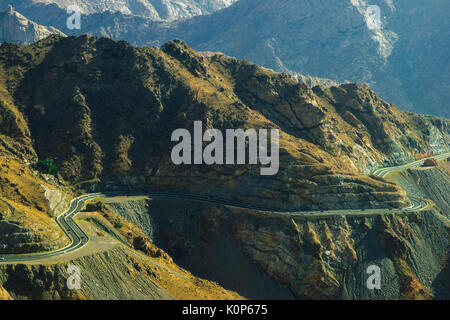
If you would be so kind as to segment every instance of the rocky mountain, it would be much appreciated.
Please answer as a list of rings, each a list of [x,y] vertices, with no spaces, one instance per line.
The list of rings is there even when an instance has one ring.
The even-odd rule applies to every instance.
[[[96,0],[85,1],[79,0],[16,0],[13,4],[19,11],[24,10],[24,12],[45,10],[48,7],[58,8],[65,11],[71,6],[77,5],[81,10],[83,15],[91,15],[96,13],[115,12],[127,15],[138,16],[155,20],[165,20],[169,21],[185,19],[200,15],[206,15],[214,12],[229,6],[237,0],[167,0],[163,1],[159,0],[114,0],[110,1]],[[6,3],[11,3],[11,0],[1,0],[0,7]]]
[[[386,299],[427,299],[448,297],[448,216],[444,193],[436,191],[435,177],[444,190],[449,187],[443,170],[399,177],[399,182],[370,175],[374,168],[411,161],[419,154],[447,152],[450,123],[448,119],[405,112],[382,99],[366,85],[352,83],[309,86],[284,73],[277,73],[251,63],[221,54],[199,53],[180,40],[171,41],[159,47],[134,47],[126,42],[89,36],[67,37],[54,35],[32,45],[2,44],[0,48],[0,252],[35,252],[63,246],[66,240],[53,218],[75,193],[91,190],[119,190],[187,192],[283,209],[397,208],[409,205],[405,190],[432,198],[437,204],[421,212],[369,215],[333,215],[294,217],[176,199],[104,199],[90,204],[77,218],[92,240],[107,246],[103,251],[72,258],[90,282],[75,296],[64,287],[61,264],[0,266],[0,293],[7,298],[79,298],[120,299],[141,298],[167,299],[200,298],[236,299],[243,298]],[[260,165],[173,165],[171,132],[182,127],[193,133],[194,121],[201,121],[204,128],[279,129],[280,158],[278,175],[260,176]],[[365,285],[367,267],[373,263],[382,267],[385,290],[371,292]],[[423,180],[421,185],[411,186],[415,181],[418,176]]]
[[[300,209],[315,208],[352,208],[385,206],[387,202],[396,207],[404,205],[404,194],[395,186],[365,174],[378,167],[413,159],[416,153],[429,152],[440,153],[447,149],[449,120],[405,113],[381,99],[365,85],[349,84],[328,88],[317,86],[312,89],[287,75],[272,72],[247,62],[219,55],[208,57],[198,54],[181,41],[172,41],[162,46],[161,50],[152,47],[136,48],[123,41],[117,42],[108,39],[83,36],[76,38],[51,37],[32,46],[4,45],[0,48],[1,56],[4,118],[3,133],[9,136],[10,146],[31,162],[47,158],[54,159],[62,179],[73,183],[98,178],[106,185],[113,182],[125,184],[134,189],[160,188],[222,196],[270,206]],[[178,128],[192,129],[195,120],[202,120],[204,128],[276,128],[280,129],[280,172],[273,177],[261,176],[258,165],[223,166],[175,166],[171,160],[171,133]],[[340,199],[335,197],[336,188],[340,190]]]
[[[5,11],[0,11],[0,42],[12,42],[26,44],[30,44],[42,39],[52,34],[64,35],[62,32],[53,27],[42,26],[26,18],[14,10],[13,6],[8,6]]]

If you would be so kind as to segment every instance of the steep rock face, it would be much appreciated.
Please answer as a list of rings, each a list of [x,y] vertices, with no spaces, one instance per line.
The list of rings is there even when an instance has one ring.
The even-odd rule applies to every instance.
[[[268,206],[301,209],[321,208],[398,207],[406,204],[405,194],[395,185],[374,177],[361,175],[377,167],[411,160],[416,153],[445,151],[447,147],[448,120],[405,113],[384,101],[365,85],[348,84],[328,89],[321,87],[310,88],[286,75],[272,72],[247,62],[219,55],[205,58],[180,41],[172,41],[158,49],[150,47],[136,49],[125,42],[87,36],[75,38],[53,37],[32,46],[3,45],[0,49],[0,66],[5,70],[2,88],[7,93],[3,99],[15,114],[28,120],[19,124],[20,132],[29,132],[35,143],[25,138],[26,145],[42,159],[53,158],[60,170],[60,177],[72,183],[99,177],[104,184],[118,183],[134,189],[155,189],[210,194]],[[280,132],[280,169],[276,176],[261,176],[259,165],[209,166],[174,165],[169,157],[172,149],[171,134],[177,128],[193,129],[193,121],[202,121],[204,128],[217,128],[223,131],[229,128],[278,128]]]
[[[434,210],[402,215],[374,215],[295,217],[267,214],[184,201],[167,201],[163,199],[153,199],[149,201],[133,201],[136,213],[124,210],[127,205],[117,204],[113,207],[127,219],[139,220],[142,227],[157,245],[165,250],[173,257],[175,262],[201,276],[217,282],[225,288],[234,290],[250,299],[448,299],[450,293],[448,289],[448,248],[449,226],[448,219]],[[372,264],[381,268],[381,289],[370,290],[365,283],[371,274],[366,270]]]
[[[63,33],[54,27],[43,26],[29,20],[14,10],[13,6],[8,6],[5,11],[0,11],[0,42],[12,42],[24,44],[30,44],[42,39],[52,34],[56,34],[63,35]]]

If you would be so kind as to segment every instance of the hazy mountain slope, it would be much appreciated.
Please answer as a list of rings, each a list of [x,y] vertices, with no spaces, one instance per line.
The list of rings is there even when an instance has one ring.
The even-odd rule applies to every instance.
[[[109,1],[97,0],[17,0],[12,3],[10,0],[1,0],[0,7],[6,3],[10,3],[14,5],[19,11],[23,10],[27,13],[32,10],[37,10],[44,8],[48,5],[55,5],[59,8],[66,10],[69,6],[78,5],[85,15],[97,13],[101,13],[106,11],[117,12],[128,15],[134,15],[157,20],[177,20],[189,18],[195,16],[208,14],[225,8],[237,0],[113,0]]]
[[[5,11],[0,11],[0,42],[12,42],[26,44],[33,43],[46,37],[52,34],[58,34],[63,35],[63,33],[55,28],[40,25],[26,18],[14,10],[12,6],[8,6]]]
[[[449,120],[404,113],[382,100],[365,85],[348,84],[328,89],[317,87],[313,90],[285,75],[271,72],[250,63],[218,55],[206,59],[179,41],[169,42],[159,50],[155,48],[135,48],[125,42],[85,36],[76,38],[53,37],[32,46],[3,45],[0,49],[0,65],[3,70],[4,108],[26,120],[3,124],[5,135],[15,134],[15,141],[22,141],[21,148],[38,154],[39,158],[54,158],[62,178],[72,183],[97,177],[105,184],[111,182],[125,184],[134,189],[160,188],[224,196],[248,202],[288,208],[329,208],[395,206],[405,205],[405,197],[398,187],[376,178],[362,175],[379,166],[411,160],[417,152],[432,151],[438,153],[447,149]],[[262,177],[258,165],[220,166],[175,166],[170,159],[171,147],[170,136],[173,130],[182,127],[192,130],[194,120],[202,120],[205,127],[226,128],[280,128],[280,170],[276,176]],[[340,198],[334,197],[337,189],[341,194]]]
[[[152,36],[163,41],[177,37],[186,41],[196,49],[219,51],[281,71],[290,70],[304,74],[342,81],[366,82],[384,98],[398,105],[419,112],[449,115],[449,80],[450,68],[448,54],[450,48],[448,19],[441,13],[450,10],[450,2],[443,0],[425,2],[421,1],[340,1],[331,3],[327,1],[257,0],[241,0],[237,4],[217,13],[210,17],[200,17],[171,27],[166,33],[157,32]],[[377,5],[381,8],[383,26],[381,30],[369,30],[366,25],[364,14],[368,4]]]

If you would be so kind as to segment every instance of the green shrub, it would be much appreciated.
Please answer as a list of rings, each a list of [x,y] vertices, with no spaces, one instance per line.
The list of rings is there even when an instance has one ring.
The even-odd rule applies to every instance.
[[[116,222],[114,226],[117,230],[118,229],[122,228],[123,224],[120,222]]]
[[[50,158],[46,158],[45,160],[39,160],[36,165],[38,170],[41,172],[48,174],[56,175],[58,171],[58,167],[55,165],[54,160]]]

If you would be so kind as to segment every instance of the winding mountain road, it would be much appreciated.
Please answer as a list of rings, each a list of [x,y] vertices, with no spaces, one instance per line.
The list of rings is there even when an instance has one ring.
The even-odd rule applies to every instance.
[[[0,262],[30,261],[43,259],[68,253],[77,250],[86,244],[89,240],[88,236],[84,232],[74,221],[73,217],[83,209],[85,202],[97,198],[102,194],[88,194],[76,198],[71,201],[67,210],[56,218],[56,221],[66,235],[70,240],[70,244],[63,248],[49,252],[41,253],[7,255],[3,256]]]
[[[381,177],[385,177],[391,173],[401,171],[407,170],[407,169],[420,166],[424,164],[425,160],[429,159],[442,160],[450,157],[450,152],[443,154],[429,157],[422,159],[403,165],[393,167],[383,168],[374,171],[372,174]]]
[[[144,194],[138,194],[134,192],[100,192],[80,196],[71,201],[67,210],[56,218],[58,224],[70,240],[70,244],[63,248],[51,252],[27,254],[6,255],[0,257],[0,263],[20,262],[38,260],[56,256],[64,255],[79,249],[88,243],[89,239],[87,235],[75,222],[73,217],[83,209],[86,202],[100,197],[117,196],[131,196],[142,195],[154,198],[171,198],[204,202],[223,205],[238,208],[255,210],[275,214],[280,214],[290,216],[308,216],[355,215],[362,214],[366,215],[381,214],[387,211],[393,213],[403,213],[422,210],[428,207],[429,203],[421,199],[410,199],[412,204],[409,208],[394,209],[390,208],[380,209],[367,209],[315,211],[290,211],[252,205],[230,200],[215,198],[208,196],[180,193],[164,192],[148,192]],[[375,170],[372,174],[379,177],[385,177],[391,173],[406,170],[410,168],[421,166],[426,159],[432,159],[441,160],[450,157],[450,152],[443,154],[415,161],[408,164]]]

